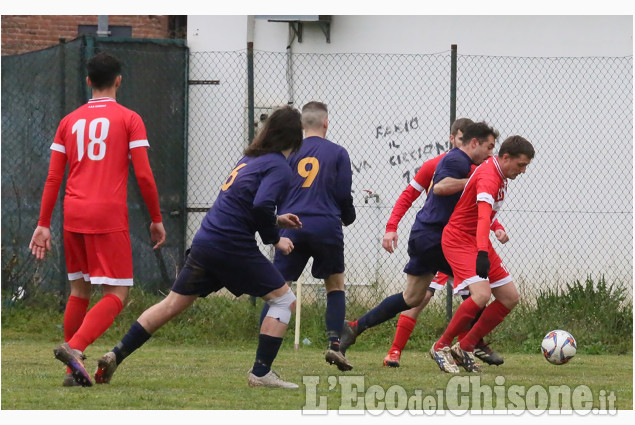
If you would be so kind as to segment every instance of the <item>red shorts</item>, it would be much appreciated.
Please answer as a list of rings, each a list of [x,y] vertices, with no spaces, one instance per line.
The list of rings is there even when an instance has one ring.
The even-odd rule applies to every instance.
[[[440,290],[443,289],[449,278],[449,276],[448,275],[441,272],[437,272],[434,278],[430,284],[430,288],[432,288],[436,290]]]
[[[455,229],[447,225],[444,229],[442,237],[442,246],[444,254],[454,273],[454,279],[453,286],[455,294],[466,289],[470,284],[485,280],[476,274],[476,266],[477,248],[475,236]],[[489,242],[488,251],[488,255],[490,263],[490,269],[488,279],[492,288],[501,286],[513,280],[499,256],[494,250],[491,242]]]
[[[132,255],[130,238],[128,230],[101,234],[91,234],[77,233],[64,230],[64,241],[66,265],[69,280],[75,280],[83,277],[85,281],[95,284],[106,284],[116,286],[133,286]]]

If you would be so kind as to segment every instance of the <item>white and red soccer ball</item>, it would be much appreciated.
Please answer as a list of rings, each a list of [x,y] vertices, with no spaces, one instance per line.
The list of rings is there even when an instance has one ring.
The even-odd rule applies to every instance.
[[[558,365],[565,364],[576,355],[577,347],[574,337],[569,332],[562,330],[552,330],[543,339],[541,346],[543,354],[547,361],[553,364]]]

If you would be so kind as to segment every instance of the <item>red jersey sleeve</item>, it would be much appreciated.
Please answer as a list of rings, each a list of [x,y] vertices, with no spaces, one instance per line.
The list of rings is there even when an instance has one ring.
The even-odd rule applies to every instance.
[[[52,152],[49,167],[48,175],[44,187],[38,224],[39,226],[50,227],[51,217],[56,203],[59,190],[64,177],[67,161],[66,154],[55,148]]]
[[[500,187],[500,182],[486,174],[482,174],[476,182],[476,198],[478,209],[478,221],[476,233],[477,250],[487,250],[489,243],[489,233],[490,227],[493,227],[492,221],[493,215],[493,206],[495,201],[495,197]]]
[[[490,227],[490,230],[493,231],[501,230],[505,231],[505,229],[500,222],[496,219],[495,218]]]
[[[477,251],[488,251],[489,243],[489,237],[490,219],[492,211],[492,206],[488,203],[484,201],[477,202],[478,208],[478,219],[476,235]]]
[[[146,149],[142,148],[135,148],[130,151],[136,177],[144,200],[149,210],[153,223],[158,223],[162,222],[162,218],[160,210],[159,199],[157,188],[150,165]]]
[[[386,226],[386,232],[396,232],[400,221],[416,199],[424,192],[428,193],[437,164],[445,154],[445,153],[425,162],[419,169],[413,179],[402,193],[396,202],[390,217]]]

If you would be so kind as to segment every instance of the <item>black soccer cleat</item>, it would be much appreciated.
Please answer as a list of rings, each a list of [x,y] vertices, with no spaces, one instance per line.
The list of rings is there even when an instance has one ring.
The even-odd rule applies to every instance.
[[[481,340],[475,347],[474,351],[474,355],[481,360],[489,365],[500,365],[504,363],[504,359],[497,354],[490,348],[488,344]]]

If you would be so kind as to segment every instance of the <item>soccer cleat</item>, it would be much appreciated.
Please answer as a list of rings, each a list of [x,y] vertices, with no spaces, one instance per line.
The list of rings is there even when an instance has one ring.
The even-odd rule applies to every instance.
[[[114,373],[118,366],[116,362],[116,358],[115,353],[111,351],[102,356],[102,358],[98,360],[98,366],[94,376],[95,383],[102,384],[109,384]]]
[[[462,366],[466,371],[471,372],[481,372],[480,365],[475,362],[474,352],[469,352],[461,349],[459,341],[452,346],[451,351],[452,356],[458,365]]]
[[[258,377],[251,372],[249,372],[248,385],[252,387],[256,387],[258,386],[279,388],[292,389],[296,389],[300,387],[296,384],[282,380],[272,369],[267,374],[261,377]]]
[[[450,347],[444,347],[439,350],[435,350],[433,345],[430,350],[430,355],[432,359],[436,361],[437,365],[440,367],[441,371],[448,373],[459,373],[460,371],[459,367],[455,363],[451,351]]]
[[[347,348],[354,344],[355,344],[356,338],[358,334],[358,329],[357,325],[352,326],[350,321],[345,321],[342,330],[340,340],[340,352],[345,355]]]
[[[481,340],[475,347],[474,353],[476,357],[477,357],[484,362],[490,365],[500,365],[504,363],[504,359],[497,354],[489,347],[487,343],[486,343]]]
[[[65,377],[62,384],[65,388],[66,387],[80,386],[80,384],[76,382],[72,374],[73,373],[68,372],[70,373],[66,373]]]
[[[74,379],[80,386],[92,386],[93,384],[90,376],[86,370],[83,363],[84,356],[81,351],[71,348],[68,343],[64,343],[54,349],[55,358],[61,361],[69,367],[72,373]]]
[[[337,351],[330,347],[325,351],[325,358],[327,363],[331,364],[335,364],[340,371],[349,371],[353,369],[353,367],[348,361],[344,355],[341,351]]]
[[[397,350],[391,350],[393,351],[389,351],[383,361],[383,365],[385,366],[397,368],[400,366],[400,358],[401,352]]]

